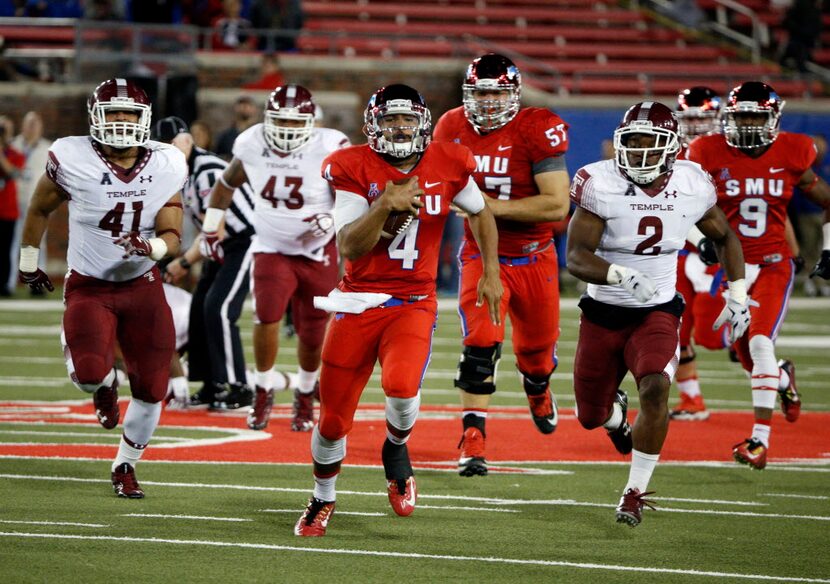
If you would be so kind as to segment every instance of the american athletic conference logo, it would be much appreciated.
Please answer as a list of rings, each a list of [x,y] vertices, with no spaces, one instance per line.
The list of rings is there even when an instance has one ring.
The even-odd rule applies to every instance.
[[[379,196],[380,192],[378,188],[378,183],[370,183],[370,187],[367,196],[369,199],[373,199]]]

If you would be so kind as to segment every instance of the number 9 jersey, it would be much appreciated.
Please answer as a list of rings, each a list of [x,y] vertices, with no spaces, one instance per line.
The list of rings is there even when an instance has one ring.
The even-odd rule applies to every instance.
[[[113,240],[124,234],[136,232],[147,238],[155,237],[155,221],[157,213],[172,197],[182,190],[188,176],[188,168],[184,155],[174,146],[152,141],[141,147],[135,165],[130,169],[125,169],[107,161],[91,138],[82,135],[57,139],[49,150],[46,168],[46,174],[68,198],[69,228],[70,234],[67,261],[69,269],[77,273],[106,281],[121,282],[137,278],[152,269],[156,262],[145,256],[132,256],[123,260],[124,249],[114,244]]]

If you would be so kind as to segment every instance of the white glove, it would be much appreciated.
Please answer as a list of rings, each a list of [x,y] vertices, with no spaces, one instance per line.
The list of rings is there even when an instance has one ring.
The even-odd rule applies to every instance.
[[[726,305],[721,312],[713,324],[713,330],[719,330],[725,323],[729,322],[729,343],[733,344],[745,334],[749,326],[751,318],[750,311],[751,306],[759,306],[758,303],[747,296],[744,280],[740,280],[729,283],[729,289],[724,294]]]
[[[176,377],[170,379],[168,385],[168,408],[173,409],[186,409],[189,403],[189,386],[185,377]]]
[[[608,272],[607,280],[609,284],[621,286],[636,298],[639,302],[644,303],[650,300],[656,293],[656,285],[652,279],[638,270],[621,266],[612,263]]]

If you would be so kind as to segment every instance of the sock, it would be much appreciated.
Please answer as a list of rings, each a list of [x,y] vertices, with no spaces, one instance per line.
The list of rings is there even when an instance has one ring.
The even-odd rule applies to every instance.
[[[319,500],[329,502],[336,500],[336,494],[335,485],[339,472],[329,477],[319,477],[315,475],[314,478],[315,483],[313,491],[313,496]]]
[[[701,394],[699,382],[697,376],[682,380],[677,379],[677,385],[680,392],[687,395],[688,397],[693,398]]]
[[[312,371],[307,371],[301,368],[298,368],[297,379],[297,383],[298,389],[301,393],[308,394],[313,392],[315,384],[317,381],[319,373],[319,369]]]
[[[624,421],[622,413],[622,409],[620,405],[615,401],[612,405],[612,410],[609,417],[603,425],[604,428],[610,431],[617,430]]]
[[[117,455],[111,467],[112,471],[122,464],[127,463],[134,468],[141,457],[147,445],[145,444],[137,444],[129,440],[126,436],[122,434]]]
[[[760,441],[765,447],[769,447],[769,439],[771,431],[770,420],[756,420],[753,426],[752,437]]]
[[[136,444],[145,445],[150,441],[158,423],[162,408],[161,402],[151,403],[132,398],[125,414],[123,425],[123,433],[128,437],[130,441]]]
[[[413,471],[409,457],[406,444],[396,444],[388,439],[383,443],[382,454],[382,460],[384,467],[387,480],[402,479],[406,479],[413,475]]]
[[[274,380],[273,369],[270,369],[266,371],[261,371],[257,370],[254,375],[255,379],[255,385],[266,390],[274,388]]]
[[[778,388],[780,390],[785,390],[789,387],[790,383],[790,377],[788,373],[783,368],[779,368],[780,375],[779,379]]]
[[[463,429],[465,430],[470,427],[475,427],[479,429],[486,438],[485,426],[486,426],[487,410],[464,410],[462,413],[462,421]]]
[[[646,491],[651,477],[659,459],[660,454],[647,454],[634,449],[632,452],[632,458],[628,482],[625,487],[624,492],[631,488],[636,488],[642,493]]]

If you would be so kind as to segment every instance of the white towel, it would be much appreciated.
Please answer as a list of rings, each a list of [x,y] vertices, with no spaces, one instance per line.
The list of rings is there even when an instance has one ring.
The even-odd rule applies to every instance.
[[[338,289],[333,289],[328,296],[314,296],[313,303],[315,308],[329,312],[336,312],[354,314],[360,314],[366,310],[372,308],[379,306],[393,297],[390,294],[378,293],[343,292]]]

